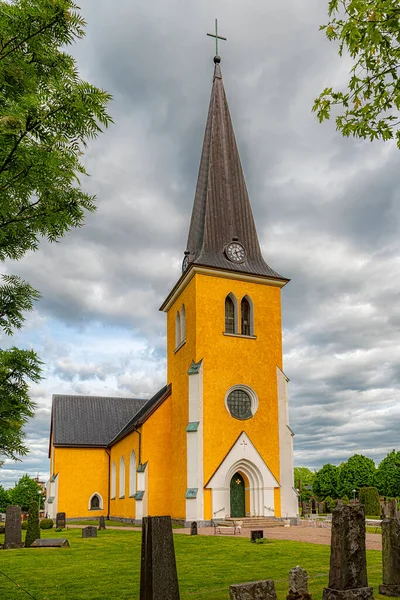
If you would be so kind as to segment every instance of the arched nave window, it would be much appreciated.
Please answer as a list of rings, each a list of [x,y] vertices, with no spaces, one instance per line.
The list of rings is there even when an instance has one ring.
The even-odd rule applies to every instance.
[[[181,341],[181,320],[180,313],[178,310],[176,314],[175,327],[175,334],[176,338],[175,345],[176,348],[180,345]]]
[[[180,312],[181,330],[181,343],[186,340],[186,314],[185,307],[183,304]]]
[[[116,495],[116,464],[114,460],[112,464],[111,477],[111,499],[115,499]]]
[[[237,333],[237,303],[236,298],[233,294],[229,294],[225,300],[225,333]]]
[[[120,461],[119,483],[119,498],[123,498],[125,494],[125,465],[124,458],[122,455]]]
[[[95,493],[90,497],[89,502],[89,510],[101,510],[103,507],[103,502],[102,497],[97,493]]]
[[[129,496],[133,496],[136,492],[136,456],[134,450],[131,451],[130,457],[129,478]]]
[[[253,318],[253,308],[251,299],[247,296],[244,296],[241,302],[241,334],[251,336],[249,335],[254,335]]]

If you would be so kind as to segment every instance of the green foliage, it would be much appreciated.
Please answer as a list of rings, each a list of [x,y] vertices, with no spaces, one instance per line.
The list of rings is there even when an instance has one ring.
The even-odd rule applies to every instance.
[[[105,110],[111,97],[107,93],[80,79],[74,58],[65,52],[66,47],[83,37],[85,23],[72,0],[0,0],[0,260],[19,259],[28,251],[37,250],[41,238],[56,241],[72,228],[82,226],[86,212],[95,210],[95,197],[84,193],[80,186],[80,177],[87,175],[81,160],[87,141],[96,137],[112,120]],[[41,363],[34,351],[12,349],[0,351],[0,454],[15,460],[28,452],[24,442],[23,425],[33,413],[34,407],[28,396],[28,381],[38,382],[41,377]],[[0,327],[8,336],[23,325],[25,311],[30,310],[40,294],[27,283],[12,275],[5,275],[0,290]]]
[[[339,469],[337,466],[327,463],[317,472],[313,484],[313,491],[316,497],[320,500],[322,500],[328,497],[337,498],[338,496],[338,483]]]
[[[381,512],[381,507],[379,499],[379,495],[378,490],[374,487],[364,487],[359,489],[359,502],[364,505],[365,509],[365,514],[368,516],[375,516],[380,518]]]
[[[32,500],[29,507],[29,513],[27,531],[25,539],[25,547],[29,548],[35,540],[40,538],[39,514],[38,501]]]
[[[338,487],[339,497],[346,495],[349,497],[353,497],[353,489],[358,490],[362,487],[368,487],[373,484],[376,468],[373,460],[362,455],[356,454],[347,459],[349,460],[341,466],[339,472]]]
[[[352,64],[348,83],[344,91],[334,91],[332,87],[326,88],[315,101],[313,108],[321,122],[330,118],[333,107],[339,107],[340,114],[336,117],[336,127],[345,136],[352,136],[372,140],[376,139],[387,140],[395,138],[400,149],[400,87],[399,83],[400,49],[400,10],[398,0],[334,0],[330,0],[328,12],[330,22],[319,29],[325,31],[328,40],[337,42],[339,55],[351,56]]]
[[[342,498],[343,505],[344,504],[346,505],[350,503],[348,496],[346,495],[345,494]]]
[[[311,490],[304,489],[305,486],[312,486],[316,473],[305,467],[294,467],[294,487],[300,490],[300,501],[305,502],[309,502],[312,496]]]
[[[6,513],[6,509],[11,503],[9,493],[9,491],[4,489],[4,488],[1,484],[0,487],[0,512],[4,513],[5,511]]]
[[[393,450],[381,461],[375,474],[374,481],[375,486],[377,487],[381,495],[392,497],[400,496],[400,452]]]
[[[40,521],[40,528],[43,529],[52,529],[54,524],[53,520],[49,518],[45,518]]]
[[[44,498],[41,488],[37,482],[26,474],[20,478],[15,487],[10,490],[10,499],[12,504],[20,506],[22,511],[28,511],[32,500],[38,500],[40,495],[41,505]]]
[[[22,522],[21,526],[22,530],[27,530],[28,526],[28,521],[26,520]]]

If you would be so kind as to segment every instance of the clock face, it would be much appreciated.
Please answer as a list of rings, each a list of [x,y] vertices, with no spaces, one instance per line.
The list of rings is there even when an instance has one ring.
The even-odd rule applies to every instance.
[[[187,269],[189,266],[189,257],[190,256],[186,255],[185,256],[182,263],[182,273],[184,273]]]
[[[226,246],[225,252],[228,259],[233,262],[238,263],[242,263],[245,259],[245,254],[246,256],[245,248],[238,242],[235,241],[230,243]]]

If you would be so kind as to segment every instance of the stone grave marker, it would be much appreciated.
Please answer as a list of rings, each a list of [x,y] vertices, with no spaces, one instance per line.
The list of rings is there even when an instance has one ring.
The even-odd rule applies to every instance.
[[[289,572],[289,592],[287,596],[287,600],[311,600],[311,596],[308,590],[308,575],[306,571],[301,568],[302,567],[297,566]]]
[[[229,590],[230,594],[230,600],[277,600],[277,597],[273,580],[261,580],[259,581],[251,582],[231,585]]]
[[[83,528],[82,529],[82,538],[93,538],[97,537],[97,530],[96,526],[87,526]]]
[[[106,528],[105,522],[105,518],[104,516],[100,516],[99,519],[99,525],[98,529],[101,530],[105,530]]]
[[[263,530],[251,530],[251,542],[255,543],[257,539],[262,539],[264,538],[264,534]]]
[[[54,539],[47,538],[43,539],[37,539],[31,544],[30,548],[49,548],[62,547],[60,548],[70,547],[68,539],[64,538],[60,538]]]
[[[56,528],[62,528],[62,529],[66,528],[66,513],[64,512],[58,512],[56,515]]]
[[[4,549],[15,549],[24,547],[22,540],[21,513],[20,507],[15,505],[7,506],[6,513],[5,534]]]
[[[161,517],[144,517],[142,523],[141,579],[140,584],[140,600],[180,600],[179,588],[177,575],[175,555],[173,539],[171,518],[167,516]]]
[[[190,535],[197,535],[198,533],[197,522],[195,521],[194,520],[191,524],[190,531]]]
[[[400,597],[400,522],[397,511],[397,505],[395,499],[386,505],[386,511],[388,515],[382,522],[382,556],[383,578],[383,584],[379,585],[379,593],[388,596]]]
[[[332,514],[332,527],[329,584],[323,591],[323,600],[373,600],[373,589],[368,586],[366,560],[365,525],[365,513],[363,505],[347,505],[341,504],[336,507]]]

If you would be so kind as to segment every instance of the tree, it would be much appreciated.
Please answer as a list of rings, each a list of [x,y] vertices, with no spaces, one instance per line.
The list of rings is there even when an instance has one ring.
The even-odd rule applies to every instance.
[[[27,473],[21,477],[14,487],[9,492],[11,503],[20,506],[22,511],[28,511],[32,500],[40,500],[42,504],[44,497],[40,485],[32,478]]]
[[[29,507],[29,511],[28,522],[25,540],[25,547],[29,548],[36,539],[40,539],[40,530],[39,517],[38,502],[35,500],[31,500]]]
[[[81,226],[86,212],[95,210],[95,197],[82,192],[79,178],[87,174],[80,160],[88,140],[96,137],[112,121],[106,110],[110,95],[79,78],[76,61],[62,49],[83,37],[85,23],[72,0],[0,0],[0,260],[19,259],[29,250],[37,250],[41,237],[56,242],[71,228]],[[38,382],[41,376],[41,363],[33,350],[19,350],[15,347],[0,352],[0,453],[15,460],[27,452],[22,426],[33,413],[34,406],[29,398],[28,389],[29,381]],[[27,283],[14,276],[7,275],[0,286],[0,328],[9,335],[22,326],[26,309],[30,311],[40,294]]]
[[[329,23],[321,27],[329,40],[337,41],[339,45],[338,52],[340,56],[349,54],[352,60],[349,80],[345,91],[333,91],[332,87],[326,88],[315,101],[313,108],[321,122],[330,118],[332,107],[340,107],[340,113],[336,118],[336,127],[345,136],[352,136],[372,140],[377,139],[388,140],[395,137],[400,149],[400,93],[399,78],[400,56],[400,7],[397,0],[330,0],[328,7]]]
[[[395,497],[400,496],[400,452],[393,450],[382,460],[378,467],[375,475],[374,482],[381,495],[391,497]]]
[[[316,473],[305,467],[294,467],[294,488],[299,489],[300,495],[300,501],[308,502],[311,498],[312,494],[310,489],[305,489],[305,487],[312,487],[313,482],[315,478],[315,474]]]
[[[333,464],[327,463],[317,472],[313,484],[313,491],[317,498],[321,500],[328,498],[338,498],[338,484],[339,468]]]
[[[376,468],[375,464],[373,460],[362,455],[356,454],[349,458],[347,462],[342,465],[339,471],[338,487],[339,497],[346,495],[350,498],[353,498],[353,489],[357,491],[362,487],[372,487]]]
[[[365,487],[359,489],[359,502],[364,505],[365,509],[365,516],[374,516],[380,519],[381,513],[381,509],[380,500],[379,496],[378,491],[375,487]]]
[[[6,513],[6,508],[11,504],[8,490],[5,490],[3,486],[1,484],[0,487],[0,512],[4,513],[5,511]]]

